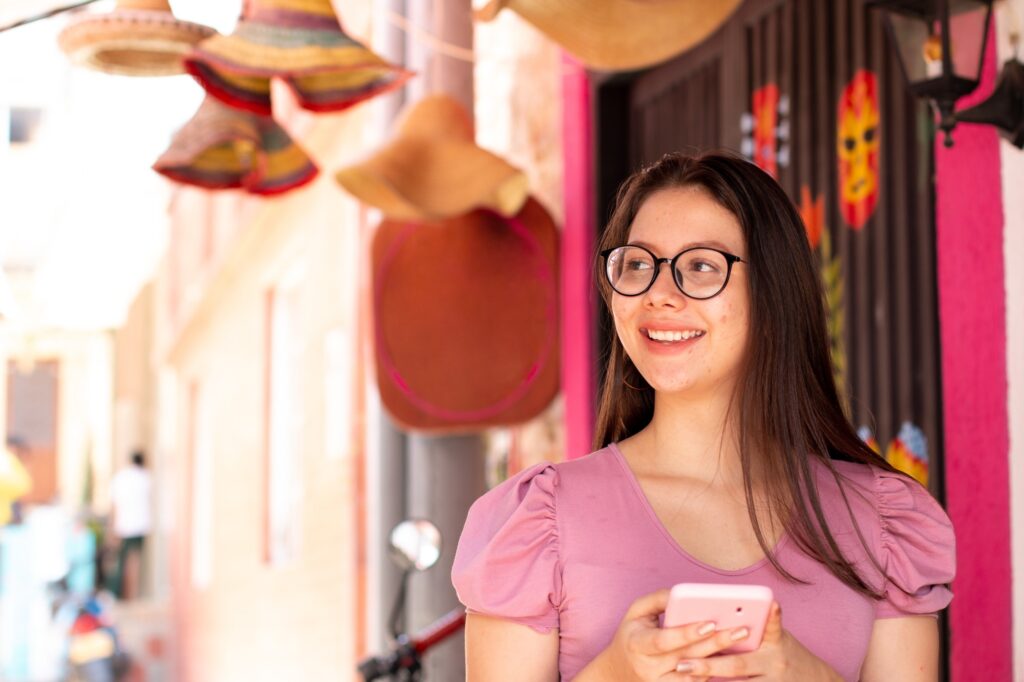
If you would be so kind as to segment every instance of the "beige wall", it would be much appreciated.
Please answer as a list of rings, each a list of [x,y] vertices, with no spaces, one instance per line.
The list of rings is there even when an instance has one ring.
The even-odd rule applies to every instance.
[[[173,580],[183,680],[345,679],[355,667],[357,552],[355,437],[340,451],[326,451],[327,418],[324,407],[327,335],[338,330],[355,337],[360,231],[358,206],[334,184],[332,171],[361,152],[365,112],[313,118],[295,113],[289,126],[320,164],[321,175],[312,185],[277,198],[258,199],[231,192],[210,193],[181,189],[174,201],[171,246],[158,282],[157,343],[159,361],[170,375],[168,403],[161,406],[163,446],[173,450],[176,499],[170,522],[174,549]],[[266,466],[266,348],[267,294],[280,277],[292,269],[300,270],[303,430],[301,455],[304,494],[302,551],[296,561],[276,568],[265,561]],[[211,492],[205,502],[197,502],[194,473],[190,390],[198,385],[207,430]],[[209,541],[208,580],[195,587],[191,556],[206,532]],[[193,524],[197,506],[208,502],[210,526],[195,534]],[[345,418],[357,429],[359,419]],[[351,380],[353,398],[360,393]]]

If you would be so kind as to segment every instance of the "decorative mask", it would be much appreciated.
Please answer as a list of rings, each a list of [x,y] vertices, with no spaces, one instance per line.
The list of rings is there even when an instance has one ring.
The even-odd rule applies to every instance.
[[[774,83],[763,86],[752,93],[752,102],[754,122],[753,136],[754,140],[754,163],[774,177],[778,178],[778,167],[776,149],[777,138],[776,129],[778,118],[779,90]]]
[[[861,229],[874,212],[878,199],[879,110],[877,96],[877,78],[870,70],[858,70],[844,89],[838,106],[837,149],[839,168],[840,202],[841,213],[845,221],[854,229]]]

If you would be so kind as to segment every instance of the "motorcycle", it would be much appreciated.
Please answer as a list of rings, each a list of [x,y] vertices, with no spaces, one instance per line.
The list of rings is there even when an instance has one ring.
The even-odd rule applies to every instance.
[[[100,602],[95,597],[91,597],[78,606],[69,630],[68,661],[70,665],[71,680],[75,682],[116,682],[123,679],[128,670],[129,662],[127,654],[121,649],[114,626],[108,619]]]
[[[465,610],[461,607],[454,609],[416,633],[401,632],[401,616],[404,605],[408,579],[412,572],[425,570],[433,566],[440,557],[441,536],[439,530],[429,521],[420,519],[405,521],[397,525],[390,534],[390,556],[403,570],[399,590],[392,608],[389,620],[389,629],[394,643],[388,651],[365,658],[357,665],[364,682],[390,678],[397,682],[416,682],[422,679],[422,658],[431,649],[462,629],[465,623]]]

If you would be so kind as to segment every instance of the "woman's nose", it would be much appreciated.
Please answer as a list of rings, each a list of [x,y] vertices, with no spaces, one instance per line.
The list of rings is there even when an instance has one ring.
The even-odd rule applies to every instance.
[[[685,301],[685,297],[677,286],[674,277],[674,272],[670,262],[658,262],[658,271],[653,283],[646,293],[647,300],[653,305],[664,305],[681,306]]]

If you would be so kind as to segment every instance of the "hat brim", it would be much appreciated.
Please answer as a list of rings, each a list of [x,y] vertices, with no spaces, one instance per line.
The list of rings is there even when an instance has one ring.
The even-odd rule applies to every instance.
[[[490,209],[504,216],[512,216],[519,212],[529,195],[529,182],[525,174],[499,157],[467,141],[400,138],[363,162],[338,171],[335,176],[337,182],[361,201],[379,209],[389,218],[411,220],[435,220],[456,217],[478,208]]]
[[[476,211],[447,221],[424,224],[385,220],[378,229],[373,242],[376,370],[383,404],[394,419],[405,428],[419,431],[456,432],[523,422],[539,414],[555,396],[559,387],[558,232],[549,214],[531,198],[515,218],[505,218],[488,211]]]
[[[243,35],[215,36],[195,47],[185,59],[185,68],[211,94],[231,106],[266,115],[271,112],[270,79],[276,77],[283,79],[292,88],[301,107],[318,112],[332,112],[341,111],[370,98],[401,86],[412,76],[412,72],[388,63],[358,43],[347,39],[339,45],[277,45],[246,39]]]
[[[664,61],[698,44],[722,26],[741,4],[742,0],[606,0],[597,3],[584,0],[492,0],[474,13],[477,20],[488,21],[504,8],[512,9],[590,67],[605,70],[627,70],[645,68]]]
[[[58,40],[60,48],[75,63],[111,74],[144,77],[184,74],[183,58],[194,45],[214,35],[214,29],[198,24],[178,20],[169,12],[142,10],[115,10],[109,13],[85,15],[74,19],[60,32]]]

